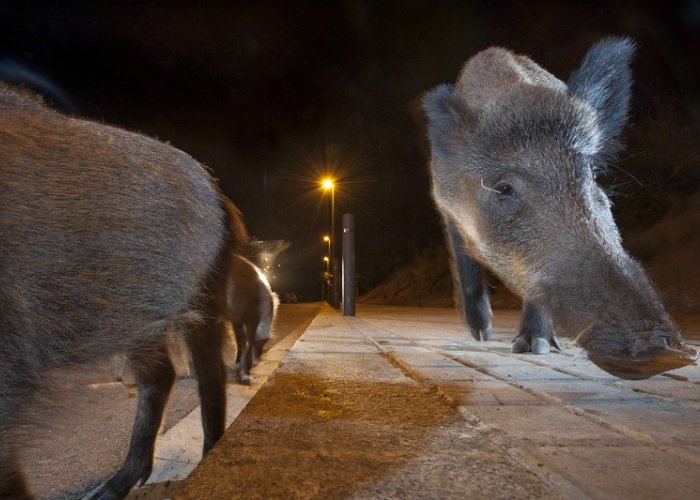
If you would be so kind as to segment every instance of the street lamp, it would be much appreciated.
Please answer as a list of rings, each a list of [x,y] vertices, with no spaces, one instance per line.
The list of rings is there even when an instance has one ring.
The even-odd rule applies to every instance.
[[[329,285],[329,281],[330,273],[329,268],[330,260],[328,256],[323,256],[323,262],[325,262],[325,271],[321,274],[322,278],[321,285],[321,300],[329,300],[329,289],[330,291]]]
[[[325,236],[323,240],[328,242],[329,248],[329,255],[331,262],[334,256],[332,243],[335,236],[334,223],[335,216],[334,218],[335,204],[334,198],[335,188],[335,182],[331,177],[327,177],[321,180],[321,188],[325,191],[331,191],[331,234],[327,241]]]
[[[325,177],[319,182],[323,191],[330,191],[331,195],[331,233],[327,241],[329,248],[329,275],[332,276],[332,284],[330,288],[332,292],[329,296],[329,303],[336,308],[337,294],[339,290],[338,283],[339,276],[336,273],[334,256],[335,244],[335,180],[330,177]]]
[[[323,236],[323,240],[328,246],[328,255],[330,258],[331,252],[331,240],[330,236],[326,235]]]

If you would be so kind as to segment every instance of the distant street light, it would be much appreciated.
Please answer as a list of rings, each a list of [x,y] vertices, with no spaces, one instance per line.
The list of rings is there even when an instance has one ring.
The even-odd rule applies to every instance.
[[[331,240],[330,236],[326,235],[323,236],[323,241],[327,243],[328,245],[328,255],[330,259],[331,251]]]
[[[328,256],[324,256],[323,259],[326,265],[325,270],[321,275],[322,280],[321,281],[321,300],[328,300],[329,296],[330,284],[330,260]]]

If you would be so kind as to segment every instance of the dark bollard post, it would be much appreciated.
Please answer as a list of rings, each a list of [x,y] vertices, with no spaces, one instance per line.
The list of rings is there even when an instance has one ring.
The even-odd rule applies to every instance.
[[[333,260],[332,269],[333,274],[332,281],[332,290],[329,299],[331,306],[336,309],[340,308],[341,283],[341,262],[339,258],[335,257]]]
[[[343,316],[355,316],[355,289],[355,251],[354,214],[343,214],[342,219],[342,266]]]

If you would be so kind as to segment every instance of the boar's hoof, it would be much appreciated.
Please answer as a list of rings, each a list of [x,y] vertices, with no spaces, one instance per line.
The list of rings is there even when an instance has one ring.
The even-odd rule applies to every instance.
[[[561,351],[563,350],[557,336],[553,333],[550,339],[549,340],[550,344],[558,350]]]
[[[550,342],[543,338],[537,337],[532,340],[531,351],[535,354],[546,354],[550,352]]]
[[[512,349],[512,353],[519,353],[530,352],[531,348],[528,339],[523,336],[518,336],[513,340]]]
[[[478,341],[488,341],[492,339],[493,335],[492,326],[488,326],[484,328],[470,328],[471,333],[474,339]]]
[[[647,350],[635,353],[634,356],[622,357],[599,352],[589,352],[589,357],[593,363],[609,373],[620,378],[634,380],[645,379],[664,372],[693,364],[698,358],[698,353],[693,349],[684,345],[677,349],[652,346]]]
[[[534,337],[530,342],[525,335],[519,335],[513,340],[512,351],[514,353],[520,353],[531,352],[535,354],[546,354],[551,351],[551,347],[555,347],[556,349],[561,350],[560,345],[556,337],[553,336],[550,340],[540,337]]]
[[[523,336],[519,336],[513,341],[512,350],[513,353],[520,353],[531,352],[535,354],[546,354],[550,352],[550,343],[546,339],[540,338],[534,338],[531,343]]]
[[[128,489],[123,495],[117,492],[107,483],[101,485],[96,489],[91,492],[86,498],[89,500],[115,500],[119,499],[124,498],[128,491]]]

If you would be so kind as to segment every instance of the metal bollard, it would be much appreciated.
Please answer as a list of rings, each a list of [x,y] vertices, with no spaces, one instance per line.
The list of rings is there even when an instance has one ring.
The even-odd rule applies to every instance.
[[[355,316],[356,287],[355,286],[355,246],[354,223],[354,214],[343,214],[342,219],[342,290],[343,294],[342,299],[344,316]]]

